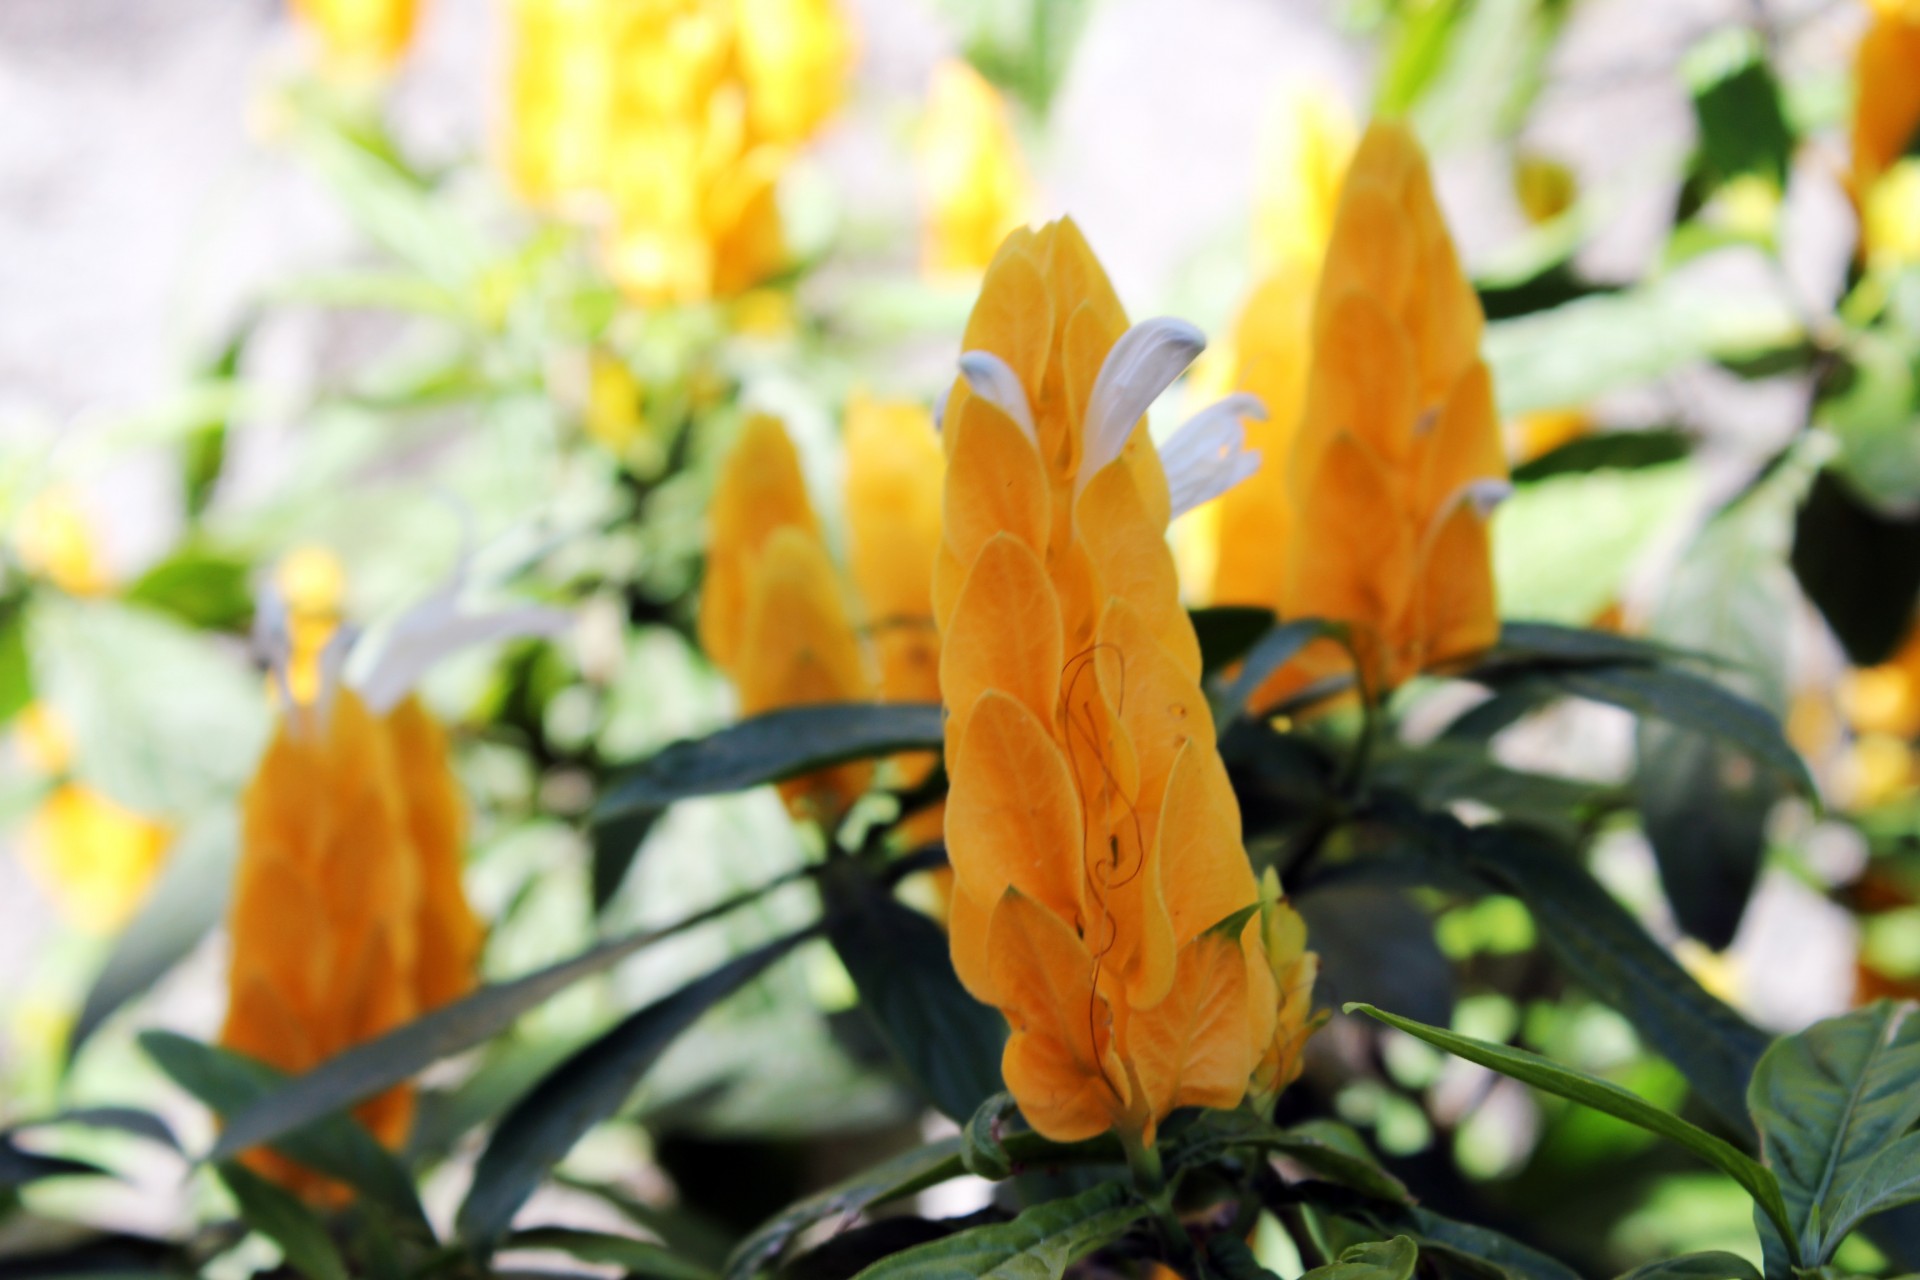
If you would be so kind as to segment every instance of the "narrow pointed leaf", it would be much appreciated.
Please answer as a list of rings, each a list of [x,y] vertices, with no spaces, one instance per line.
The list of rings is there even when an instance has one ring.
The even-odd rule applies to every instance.
[[[1618,1280],[1762,1280],[1761,1273],[1743,1257],[1723,1251],[1708,1251],[1687,1254],[1646,1264],[1622,1275]]]
[[[309,1280],[348,1280],[348,1269],[319,1217],[298,1198],[236,1162],[224,1162],[217,1167],[221,1178],[235,1199],[242,1219],[253,1229],[279,1245],[288,1266]]]
[[[972,1228],[890,1256],[860,1272],[857,1280],[1059,1280],[1069,1265],[1116,1239],[1150,1212],[1119,1183],[1107,1182],[1077,1196],[1028,1208],[1011,1222]]]
[[[713,1273],[708,1269],[678,1256],[657,1243],[604,1232],[565,1227],[537,1227],[514,1232],[502,1243],[505,1249],[550,1250],[566,1253],[582,1261],[616,1266],[631,1280],[711,1280]]]
[[[1419,1250],[1414,1241],[1406,1235],[1398,1235],[1389,1240],[1352,1246],[1343,1250],[1338,1261],[1306,1271],[1300,1280],[1410,1280],[1418,1261]]]

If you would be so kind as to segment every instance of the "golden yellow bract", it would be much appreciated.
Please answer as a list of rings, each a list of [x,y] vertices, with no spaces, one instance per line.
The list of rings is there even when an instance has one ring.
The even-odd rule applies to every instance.
[[[984,271],[1004,237],[1024,222],[1033,200],[1032,185],[1021,158],[1006,103],[999,93],[968,63],[955,59],[940,63],[933,72],[926,114],[915,146],[924,222],[922,261],[929,274]]]
[[[1920,256],[1920,244],[1912,227],[1920,217],[1920,178],[1906,154],[1920,124],[1920,7],[1890,1],[1872,4],[1873,15],[1856,51],[1854,69],[1855,97],[1851,129],[1852,165],[1848,186],[1862,220],[1862,257],[1906,262]]]
[[[242,800],[242,846],[230,915],[229,1009],[219,1042],[289,1072],[299,1072],[466,992],[473,984],[482,933],[459,883],[466,828],[462,798],[450,769],[445,734],[415,699],[408,698],[384,716],[370,711],[352,690],[333,690],[327,704],[289,707]],[[380,1141],[392,1146],[404,1139],[412,1112],[412,1089],[401,1086],[364,1103],[356,1112]],[[249,1156],[254,1166],[306,1196],[337,1201],[345,1189],[269,1152]]]
[[[750,419],[724,465],[711,506],[708,562],[697,630],[705,653],[734,681],[746,714],[809,704],[867,701],[921,702],[937,700],[938,652],[930,601],[931,566],[939,534],[940,452],[926,411],[911,404],[880,402],[856,395],[847,409],[847,504],[854,594],[835,567],[810,499],[793,444],[779,420],[763,415]],[[834,826],[872,780],[872,766],[858,762],[782,783],[780,790],[794,814]],[[934,762],[923,754],[894,761],[899,783],[910,786],[926,777]],[[937,816],[909,822],[904,834],[914,840],[937,837]]]
[[[1349,625],[1369,692],[1391,688],[1423,670],[1491,645],[1498,633],[1488,533],[1489,508],[1506,490],[1507,469],[1488,371],[1479,354],[1483,315],[1439,213],[1420,146],[1403,126],[1375,123],[1363,139],[1347,177],[1313,305],[1311,368],[1289,475],[1295,523],[1288,543],[1283,615],[1327,618]],[[1342,673],[1350,664],[1330,642],[1312,647],[1279,681]]]
[[[1259,896],[1240,837],[1238,807],[1216,748],[1191,621],[1181,608],[1165,534],[1174,494],[1140,414],[1198,347],[1171,321],[1131,329],[1102,269],[1071,220],[1011,235],[993,261],[966,330],[962,371],[946,409],[945,529],[935,584],[950,778],[947,837],[955,878],[949,928],[955,969],[971,993],[1003,1010],[1013,1028],[1002,1065],[1009,1088],[1037,1131],[1066,1141],[1114,1129],[1130,1140],[1150,1141],[1160,1119],[1178,1105],[1235,1106],[1275,1039],[1280,995],[1253,912]]]
[[[294,12],[319,39],[329,71],[348,77],[376,75],[389,70],[404,54],[413,40],[420,8],[420,0],[290,0]]]

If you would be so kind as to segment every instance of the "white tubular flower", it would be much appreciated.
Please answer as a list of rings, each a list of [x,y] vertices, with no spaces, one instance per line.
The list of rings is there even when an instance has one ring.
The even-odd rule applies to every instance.
[[[1013,420],[1031,442],[1038,444],[1037,430],[1030,403],[1018,376],[1004,360],[991,352],[975,350],[963,353],[959,359],[959,370],[972,392],[999,409]]]
[[[1191,365],[1205,347],[1205,336],[1189,322],[1168,316],[1139,322],[1124,333],[1109,352],[1095,380],[1089,398],[1083,430],[1083,451],[1075,488],[1083,489],[1093,476],[1119,456],[1133,430],[1152,403]]]
[[[571,626],[571,614],[550,608],[526,605],[474,613],[464,612],[458,603],[468,576],[464,558],[448,581],[367,640],[374,643],[373,657],[365,658],[357,645],[352,659],[357,671],[350,681],[366,705],[377,714],[383,714],[401,702],[436,661],[473,644],[530,636],[553,636]]]
[[[1259,451],[1246,449],[1243,417],[1264,421],[1268,413],[1259,398],[1247,393],[1234,393],[1196,413],[1158,449],[1168,485],[1173,519],[1214,499],[1253,475],[1262,463]]]

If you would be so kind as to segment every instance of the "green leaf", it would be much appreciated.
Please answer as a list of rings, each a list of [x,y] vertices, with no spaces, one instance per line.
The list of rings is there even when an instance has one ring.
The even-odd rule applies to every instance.
[[[1838,453],[1831,464],[1870,508],[1889,516],[1913,516],[1920,507],[1920,434],[1913,430],[1920,390],[1910,338],[1870,332],[1849,333],[1843,350],[1844,364],[1835,372],[1814,411],[1814,421],[1837,440]]]
[[[644,1280],[712,1280],[714,1273],[707,1268],[682,1258],[660,1245],[639,1239],[602,1232],[562,1227],[538,1227],[512,1232],[503,1243],[505,1249],[552,1250],[566,1253],[582,1261],[619,1267],[626,1276]]]
[[[255,1174],[237,1162],[222,1162],[216,1167],[220,1177],[236,1201],[241,1218],[253,1229],[279,1245],[288,1266],[310,1280],[347,1280],[350,1273],[322,1222],[303,1202],[275,1184]]]
[[[13,1124],[0,1138],[22,1130],[69,1126],[116,1130],[144,1138],[178,1153],[184,1152],[168,1123],[154,1113],[130,1107],[88,1107],[69,1110]]]
[[[1010,1222],[968,1229],[890,1256],[860,1272],[857,1280],[1059,1280],[1069,1265],[1117,1239],[1150,1211],[1117,1182],[1105,1182],[1079,1195],[1029,1208]]]
[[[1764,710],[1777,721],[1786,711],[1788,674],[1787,630],[1778,623],[1795,609],[1799,594],[1787,565],[1794,511],[1816,472],[1812,451],[1791,450],[1745,495],[1716,515],[1669,574],[1649,629],[1656,639],[1721,656],[1730,663],[1713,673],[1715,681]],[[1745,750],[1691,729],[1643,721],[1639,726],[1635,789],[1668,898],[1680,927],[1716,951],[1731,943],[1756,880],[1764,851],[1766,822],[1787,784],[1781,775],[1753,768]]]
[[[1622,788],[1562,776],[1531,773],[1503,766],[1481,744],[1444,738],[1418,747],[1397,747],[1377,754],[1370,775],[1373,786],[1407,792],[1425,809],[1442,810],[1459,801],[1471,801],[1493,809],[1510,820],[1536,825],[1564,835],[1575,835],[1598,815],[1625,805]]]
[[[1699,137],[1698,167],[1703,180],[1715,187],[1735,178],[1750,175],[1768,179],[1778,188],[1784,188],[1794,140],[1784,113],[1779,85],[1767,63],[1765,48],[1757,32],[1743,26],[1727,25],[1689,49],[1681,67],[1691,90]]]
[[[936,704],[862,704],[854,703],[789,708],[753,717],[706,737],[675,743],[614,781],[595,809],[597,823],[638,811],[661,809],[683,799],[743,790],[852,760],[871,758],[905,751],[938,749],[943,744],[941,708]]]
[[[1578,1273],[1554,1258],[1488,1228],[1451,1219],[1417,1205],[1401,1211],[1392,1224],[1406,1229],[1430,1259],[1444,1259],[1482,1270],[1489,1264],[1510,1280],[1578,1280]]]
[[[14,1144],[10,1134],[0,1134],[0,1192],[48,1178],[75,1176],[112,1176],[108,1170],[89,1162],[25,1151]]]
[[[1762,1138],[1763,1155],[1780,1182],[1788,1216],[1780,1226],[1799,1262],[1816,1266],[1829,1261],[1853,1223],[1843,1223],[1839,1210],[1871,1164],[1920,1121],[1920,1018],[1910,1017],[1913,1007],[1881,1001],[1778,1040],[1759,1061],[1749,1089],[1749,1104]]]
[[[1403,1234],[1386,1241],[1354,1245],[1344,1250],[1337,1261],[1305,1272],[1300,1280],[1410,1280],[1418,1260],[1418,1248],[1412,1239]]]
[[[1511,469],[1515,485],[1528,485],[1552,477],[1606,470],[1625,471],[1660,468],[1688,457],[1691,446],[1687,434],[1675,428],[1655,428],[1639,430],[1603,431],[1579,436]]]
[[[848,1217],[893,1202],[967,1173],[961,1155],[962,1138],[950,1137],[898,1155],[798,1202],[754,1230],[739,1243],[723,1269],[724,1280],[745,1280],[760,1273],[778,1270],[784,1254],[795,1239],[819,1222]]]
[[[152,567],[126,590],[124,600],[174,617],[188,625],[203,630],[239,631],[253,614],[254,604],[249,582],[252,567],[243,560],[188,545]]]
[[[1844,1194],[1834,1213],[1829,1232],[1833,1241],[1842,1241],[1865,1220],[1877,1214],[1920,1200],[1920,1134],[1909,1133],[1878,1153]]]
[[[500,1237],[542,1176],[568,1153],[589,1129],[618,1110],[668,1047],[715,1005],[747,984],[814,931],[808,929],[768,944],[734,960],[668,996],[633,1013],[575,1053],[537,1084],[501,1121],[475,1167],[473,1182],[457,1218],[459,1235],[470,1242],[490,1242]]]
[[[395,1159],[352,1117],[336,1114],[284,1133],[272,1145],[275,1151],[309,1168],[343,1182],[415,1227],[430,1232],[410,1177]],[[285,1076],[272,1067],[240,1054],[164,1031],[145,1031],[137,1038],[142,1049],[174,1082],[221,1116],[232,1115],[272,1093]],[[249,1142],[235,1149],[233,1154],[259,1144]],[[216,1153],[215,1163],[226,1162]]]
[[[1408,1190],[1398,1179],[1380,1167],[1356,1132],[1333,1120],[1313,1120],[1285,1129],[1247,1111],[1205,1110],[1168,1141],[1165,1158],[1170,1168],[1183,1169],[1212,1163],[1240,1150],[1284,1155],[1328,1181],[1380,1200],[1404,1204],[1410,1200]]]
[[[1002,1136],[1006,1125],[1018,1115],[1017,1103],[1009,1092],[1003,1090],[982,1102],[963,1126],[961,1156],[966,1170],[974,1175],[996,1181],[1010,1176],[1013,1167]]]
[[[1741,1256],[1721,1251],[1687,1253],[1677,1257],[1648,1263],[1622,1275],[1618,1280],[1762,1280],[1761,1273]]]
[[[1361,1012],[1451,1053],[1558,1096],[1586,1105],[1676,1142],[1741,1184],[1772,1221],[1784,1228],[1789,1220],[1781,1188],[1772,1173],[1721,1139],[1650,1104],[1638,1096],[1607,1081],[1570,1069],[1526,1050],[1486,1042],[1413,1021],[1364,1004],[1348,1004],[1347,1013]]]
[[[604,911],[619,891],[649,835],[661,816],[661,811],[641,809],[595,824],[590,832],[592,846],[591,879],[592,904],[596,915]]]
[[[975,1000],[961,985],[952,967],[946,933],[924,915],[902,904],[885,888],[862,874],[843,874],[822,879],[828,910],[828,936],[858,990],[863,1010],[923,1095],[948,1117],[963,1123],[1002,1087],[1000,1062],[1007,1034],[1006,1022],[998,1011]]]
[[[1790,564],[1803,592],[1815,604],[1844,647],[1848,660],[1856,666],[1872,666],[1891,658],[1908,632],[1920,597],[1920,517],[1891,515],[1876,509],[1856,492],[1850,483],[1830,468],[1816,478],[1796,519]]]
[[[189,954],[225,915],[238,839],[237,822],[231,811],[217,811],[202,818],[180,836],[144,903],[115,939],[107,959],[86,994],[69,1039],[67,1052],[70,1063],[103,1023],[129,1001],[143,994]]]
[[[1362,999],[1391,1003],[1427,1021],[1442,1022],[1451,1019],[1455,998],[1454,971],[1436,942],[1432,919],[1402,888],[1388,884],[1361,882],[1303,885],[1291,900],[1305,922],[1313,950],[1321,957],[1317,986],[1324,999]]]
[[[1502,624],[1499,639],[1465,675],[1471,679],[1487,679],[1516,669],[1537,670],[1616,666],[1655,666],[1681,658],[1699,657],[1669,646],[1613,632],[1540,621],[1509,621]]]
[[[1638,716],[1658,718],[1676,726],[1703,733],[1748,757],[1754,764],[1775,774],[1782,784],[1811,797],[1817,793],[1805,763],[1789,743],[1778,720],[1754,702],[1717,685],[1708,678],[1671,667],[1648,668],[1624,667],[1563,671],[1550,676],[1567,694],[1620,707]]]
[[[1214,606],[1189,611],[1201,650],[1203,675],[1211,675],[1245,657],[1249,651],[1275,624],[1272,610],[1249,606]]]
[[[1802,337],[1802,326],[1789,303],[1771,292],[1703,288],[1693,272],[1680,271],[1630,290],[1588,297],[1537,314],[1488,325],[1484,346],[1503,416],[1586,404],[1603,393],[1646,384],[1669,373],[1707,359],[1737,357],[1789,345]]]
[[[1708,992],[1565,850],[1542,837],[1498,826],[1474,829],[1467,857],[1472,868],[1523,901],[1534,916],[1538,935],[1580,985],[1625,1016],[1651,1047],[1675,1063],[1701,1101],[1734,1132],[1747,1132],[1746,1085],[1769,1040],[1766,1035]]]
[[[27,639],[26,611],[23,597],[0,601],[0,725],[5,725],[31,702],[34,695],[33,682]]]
[[[1668,529],[1684,518],[1699,486],[1699,470],[1689,462],[1680,462],[1637,470],[1602,470],[1562,473],[1520,484],[1495,510],[1491,525],[1494,578],[1502,612],[1530,619],[1576,626],[1590,622],[1619,599],[1635,569]]]
[[[435,1062],[506,1032],[521,1016],[582,979],[605,970],[651,944],[717,918],[756,900],[791,877],[743,893],[665,927],[640,931],[597,945],[582,953],[515,980],[486,986],[377,1037],[342,1052],[233,1114],[209,1157],[216,1160],[273,1140],[307,1122],[337,1113],[408,1079]]]

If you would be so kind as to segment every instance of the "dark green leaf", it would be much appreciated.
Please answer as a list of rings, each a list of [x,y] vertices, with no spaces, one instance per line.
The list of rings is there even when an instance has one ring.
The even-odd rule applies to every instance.
[[[1832,466],[1869,508],[1891,518],[1920,515],[1920,434],[1913,429],[1920,390],[1910,338],[1867,332],[1849,334],[1844,351],[1844,362],[1829,380],[1814,413],[1815,424],[1827,430],[1840,445]]]
[[[627,1276],[645,1280],[711,1280],[713,1274],[709,1269],[679,1257],[663,1246],[635,1238],[594,1231],[563,1227],[537,1227],[514,1232],[502,1243],[505,1249],[552,1250],[566,1253],[582,1261],[618,1266]]]
[[[757,716],[703,738],[675,743],[614,781],[596,808],[596,821],[604,822],[627,813],[664,808],[686,798],[739,791],[847,761],[889,755],[903,751],[938,749],[943,744],[941,710],[937,704],[831,704],[784,709]]]
[[[1300,1280],[1410,1280],[1418,1260],[1418,1248],[1412,1239],[1400,1234],[1390,1240],[1356,1245],[1343,1250],[1338,1261],[1306,1271]]]
[[[91,1107],[73,1109],[14,1124],[8,1132],[30,1129],[74,1126],[117,1130],[145,1138],[177,1152],[183,1150],[168,1124],[152,1112],[126,1107]]]
[[[1910,628],[1920,596],[1920,517],[1887,515],[1863,500],[1846,480],[1829,468],[1816,479],[1796,520],[1791,566],[1802,589],[1819,610],[1840,641],[1850,662],[1861,667],[1884,662],[1894,654]]]
[[[1473,831],[1468,859],[1476,870],[1524,901],[1535,918],[1539,936],[1577,981],[1628,1019],[1654,1049],[1669,1058],[1687,1078],[1696,1095],[1734,1132],[1747,1132],[1746,1084],[1768,1041],[1766,1035],[1703,989],[1567,851],[1540,837],[1503,828],[1484,827]]]
[[[1010,1092],[1002,1091],[984,1101],[968,1119],[963,1127],[961,1156],[968,1173],[991,1180],[1001,1180],[1011,1175],[1012,1164],[1003,1139],[1004,1128],[1018,1115],[1017,1105]]]
[[[1421,1206],[1413,1206],[1396,1215],[1394,1224],[1408,1230],[1426,1255],[1467,1264],[1487,1264],[1472,1268],[1484,1271],[1489,1264],[1505,1280],[1578,1280],[1578,1273],[1556,1259],[1491,1229],[1445,1217]]]
[[[1215,606],[1192,610],[1190,615],[1201,650],[1203,674],[1210,675],[1242,659],[1275,624],[1272,610],[1249,606]]]
[[[1396,1178],[1378,1165],[1356,1133],[1335,1121],[1317,1120],[1284,1129],[1250,1112],[1206,1110],[1168,1141],[1165,1159],[1172,1168],[1186,1168],[1211,1163],[1240,1150],[1284,1155],[1328,1181],[1376,1199],[1399,1203],[1410,1200],[1406,1187]]]
[[[105,1169],[89,1162],[22,1150],[13,1143],[10,1135],[0,1133],[0,1192],[47,1178],[74,1176],[113,1176]]]
[[[1830,1237],[1837,1242],[1843,1240],[1868,1218],[1895,1208],[1920,1201],[1920,1134],[1910,1133],[1880,1151],[1845,1191],[1835,1211],[1829,1230]]]
[[[1676,429],[1660,429],[1602,432],[1580,436],[1514,468],[1511,476],[1516,485],[1532,483],[1550,476],[1604,470],[1635,470],[1679,461],[1689,455],[1691,446],[1686,434]]]
[[[1382,752],[1376,757],[1371,776],[1374,786],[1404,791],[1425,808],[1439,810],[1461,801],[1471,801],[1493,809],[1508,818],[1572,835],[1597,815],[1625,804],[1620,788],[1565,777],[1525,772],[1503,766],[1480,744],[1443,739],[1425,745]]]
[[[1613,632],[1538,622],[1504,621],[1498,641],[1466,675],[1475,680],[1516,668],[1538,669],[1619,666],[1655,666],[1687,655],[1666,645]]]
[[[465,1240],[488,1243],[500,1237],[541,1177],[568,1153],[589,1129],[618,1110],[666,1049],[716,1004],[744,986],[813,932],[808,930],[778,940],[738,958],[676,992],[632,1014],[567,1059],[528,1093],[502,1120],[476,1165],[472,1185],[458,1215],[458,1231]]]
[[[1785,1226],[1788,1215],[1780,1187],[1772,1173],[1723,1140],[1646,1102],[1636,1095],[1612,1083],[1563,1066],[1526,1050],[1469,1038],[1361,1004],[1347,1006],[1347,1011],[1364,1013],[1449,1052],[1543,1090],[1593,1108],[1664,1137],[1688,1149],[1742,1185],[1775,1223]]]
[[[221,1162],[217,1167],[220,1177],[234,1197],[244,1222],[279,1246],[289,1267],[311,1280],[347,1280],[349,1273],[324,1224],[303,1202],[280,1187],[255,1174],[237,1162]]]
[[[596,914],[605,910],[624,882],[642,847],[661,815],[661,811],[642,809],[621,815],[594,825],[591,830],[592,852],[591,875],[592,904]]]
[[[960,984],[950,960],[946,933],[926,916],[906,906],[867,877],[848,874],[823,879],[829,918],[829,938],[859,992],[861,1005],[892,1052],[927,1099],[950,1118],[963,1123],[1002,1087],[1000,1061],[1008,1031],[1000,1012],[975,1000]]]
[[[426,1230],[426,1222],[410,1177],[391,1154],[351,1117],[336,1114],[281,1134],[272,1149],[294,1161],[343,1182],[412,1225]],[[146,1031],[138,1037],[141,1048],[178,1085],[221,1116],[232,1115],[274,1092],[285,1077],[273,1068],[238,1053],[163,1031]],[[249,1142],[236,1149],[233,1154],[259,1144]]]
[[[733,897],[669,926],[638,932],[597,945],[574,957],[512,981],[486,986],[382,1035],[340,1053],[231,1116],[209,1158],[222,1159],[271,1140],[311,1120],[337,1113],[408,1079],[435,1062],[506,1032],[523,1015],[574,983],[602,971],[655,942],[721,916],[756,900],[791,877]]]
[[[1436,942],[1431,919],[1400,889],[1366,882],[1303,888],[1292,901],[1306,923],[1313,950],[1321,956],[1315,995],[1334,1006],[1352,1000],[1383,1001],[1418,1014],[1422,1021],[1445,1022],[1451,1020],[1455,996],[1453,970]]]
[[[861,1272],[859,1280],[1059,1280],[1069,1265],[1118,1238],[1149,1212],[1123,1185],[1109,1181],[1077,1196],[1028,1208],[1011,1222],[971,1228],[888,1257]]]
[[[1275,1274],[1260,1265],[1246,1242],[1228,1232],[1219,1232],[1208,1238],[1205,1244],[1204,1262],[1206,1275],[1224,1280],[1279,1280]]]
[[[742,1280],[778,1268],[783,1255],[796,1238],[819,1222],[851,1216],[905,1197],[965,1174],[959,1137],[952,1137],[906,1152],[798,1202],[754,1230],[736,1248],[724,1267],[725,1280]]]
[[[1708,1251],[1687,1254],[1646,1264],[1622,1275],[1618,1280],[1762,1280],[1760,1272],[1741,1256],[1721,1251]]]
[[[1705,183],[1716,187],[1742,175],[1769,179],[1777,189],[1784,188],[1794,140],[1786,120],[1779,87],[1766,60],[1766,51],[1757,32],[1746,27],[1728,24],[1689,50],[1682,67],[1691,90],[1699,138],[1698,168]]]
[[[1812,1265],[1826,1264],[1852,1224],[1842,1222],[1840,1208],[1868,1168],[1920,1120],[1920,1018],[1911,1017],[1912,1007],[1882,1001],[1778,1040],[1755,1067],[1748,1102],[1762,1138],[1763,1154],[1782,1187],[1788,1218],[1780,1227],[1793,1244],[1798,1261]]]
[[[237,824],[231,813],[219,812],[204,817],[182,834],[142,906],[114,941],[106,961],[87,992],[68,1043],[69,1062],[112,1013],[143,993],[189,954],[218,923],[225,912],[233,862],[237,851]]]

